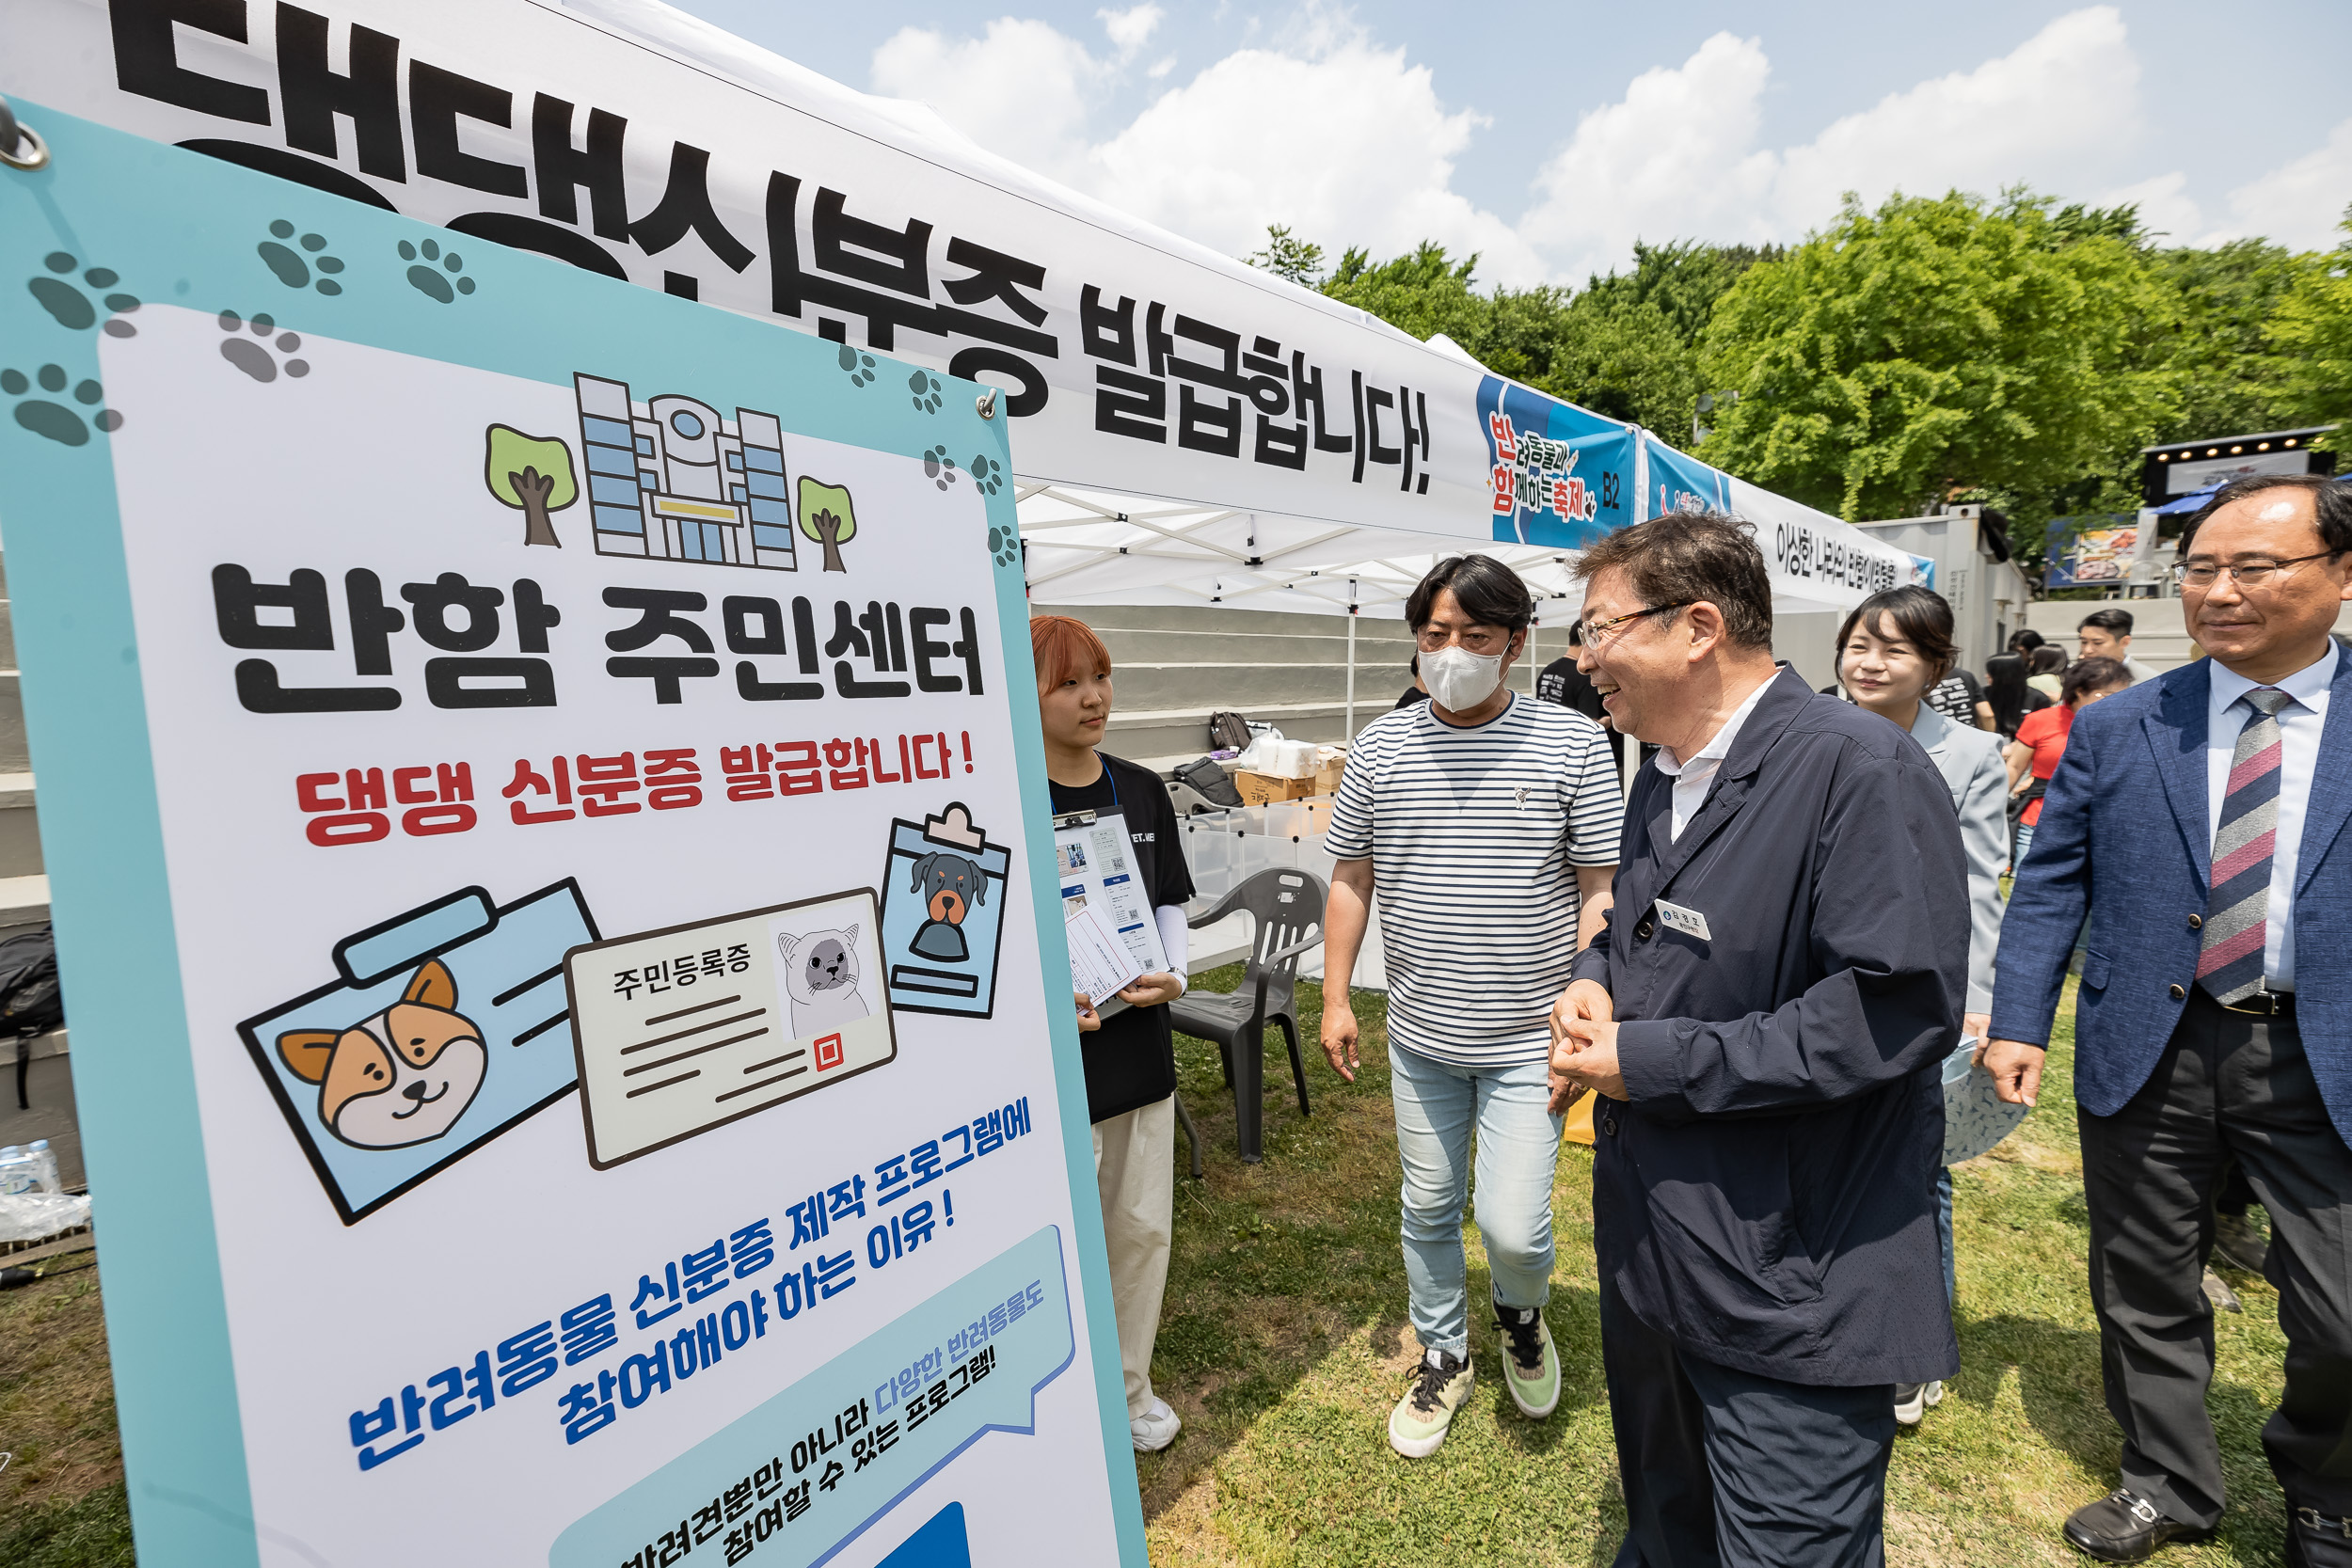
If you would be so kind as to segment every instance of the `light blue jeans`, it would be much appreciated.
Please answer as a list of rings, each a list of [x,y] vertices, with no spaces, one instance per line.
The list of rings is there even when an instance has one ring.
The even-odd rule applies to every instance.
[[[1403,1174],[1401,1228],[1413,1325],[1423,1348],[1467,1358],[1469,1340],[1466,1257],[1460,1229],[1466,1202],[1472,1191],[1471,1147],[1475,1130],[1475,1215],[1488,1258],[1493,1295],[1500,1304],[1516,1307],[1546,1306],[1554,1257],[1551,1196],[1563,1120],[1549,1114],[1547,1066],[1543,1060],[1512,1067],[1478,1069],[1449,1066],[1391,1042],[1390,1050],[1393,1106]]]

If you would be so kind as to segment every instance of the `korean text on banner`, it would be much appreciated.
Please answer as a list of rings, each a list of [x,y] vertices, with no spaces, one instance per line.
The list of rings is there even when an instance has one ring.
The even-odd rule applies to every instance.
[[[92,1180],[107,1216],[109,1329],[139,1560],[151,1568],[246,1564],[287,1541],[338,1563],[532,1562],[676,1560],[820,1562],[855,1539],[918,1555],[952,1538],[963,1562],[1144,1560],[1103,1257],[1050,833],[1017,566],[1007,421],[981,412],[981,388],[143,140],[18,99],[54,154],[40,172],[1,175],[0,294],[0,503]],[[413,74],[480,111],[475,83]],[[289,6],[280,41],[311,36]]]

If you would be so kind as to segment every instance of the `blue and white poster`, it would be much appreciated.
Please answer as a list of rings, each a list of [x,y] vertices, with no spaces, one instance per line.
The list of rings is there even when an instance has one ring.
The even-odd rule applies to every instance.
[[[54,154],[40,171],[0,170],[0,505],[103,1258],[130,1498],[144,1568],[285,1563],[723,1564],[1143,1562],[1079,1069],[1053,877],[1001,395],[931,371],[617,281],[18,102]]]

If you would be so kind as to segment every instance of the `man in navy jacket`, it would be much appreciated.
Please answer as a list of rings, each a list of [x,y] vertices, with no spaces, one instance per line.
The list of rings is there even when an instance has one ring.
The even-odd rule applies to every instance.
[[[1893,1385],[1949,1377],[1958,1367],[1931,1200],[1944,1133],[1939,1065],[1958,1040],[1970,935],[1965,863],[1949,789],[1911,736],[1872,713],[1814,693],[1771,655],[1771,588],[1762,554],[1744,526],[1714,516],[1670,515],[1611,535],[1586,553],[1581,657],[1617,727],[1662,748],[1636,777],[1610,925],[1580,957],[1554,1017],[1556,1092],[1599,1091],[1594,1200],[1605,1369],[1630,1527],[1618,1568],[1691,1568],[1772,1563],[1872,1568],[1880,1562],[1884,1470],[1894,1434]]]
[[[2352,1568],[2352,665],[2328,634],[2352,588],[2352,488],[2303,477],[2263,476],[2226,485],[2184,529],[2177,569],[2187,629],[2211,656],[2083,710],[2072,731],[2005,919],[1986,1060],[2005,1099],[2031,1102],[2075,935],[2090,911],[2076,1016],[2074,1074],[2106,1405],[2124,1433],[2119,1487],[2069,1519],[2066,1537],[2106,1561],[2140,1561],[2169,1541],[2209,1533],[2225,1506],[2220,1455],[2203,1399],[2214,1370],[2214,1326],[2199,1283],[2214,1238],[2214,1188],[2234,1159],[2272,1219],[2265,1275],[2279,1291],[2279,1323],[2287,1339],[2283,1397],[2262,1436],[2289,1509],[2289,1564]]]

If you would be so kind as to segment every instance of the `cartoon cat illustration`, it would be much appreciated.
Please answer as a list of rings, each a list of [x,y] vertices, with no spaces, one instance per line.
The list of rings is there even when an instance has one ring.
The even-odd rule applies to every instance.
[[[363,1149],[397,1148],[430,1141],[447,1132],[476,1097],[486,1072],[487,1053],[477,1024],[456,1011],[457,989],[452,973],[439,960],[426,960],[390,1007],[343,1030],[294,1030],[278,1036],[277,1050],[295,1077],[320,1086],[318,1118],[339,1140]]]
[[[787,970],[787,986],[792,1003],[790,1037],[807,1037],[869,1016],[869,1010],[857,989],[862,976],[857,953],[859,926],[854,924],[844,930],[817,930],[803,934],[779,933],[776,942]]]

